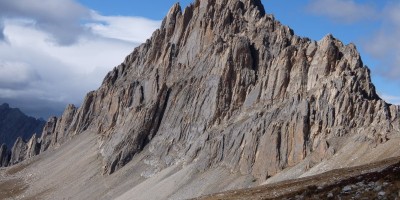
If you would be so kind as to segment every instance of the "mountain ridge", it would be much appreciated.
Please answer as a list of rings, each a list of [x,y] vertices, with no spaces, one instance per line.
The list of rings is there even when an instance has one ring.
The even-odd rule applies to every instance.
[[[9,139],[5,138],[5,132],[11,132],[6,135],[12,136],[13,135],[21,136],[25,139],[29,139],[33,133],[41,132],[41,127],[45,124],[44,120],[38,119],[31,117],[25,115],[20,109],[16,108],[11,108],[8,103],[3,103],[0,107],[0,117],[1,129],[0,138],[1,136],[0,142],[1,144],[5,143],[8,146],[12,146],[12,145],[16,139],[16,137]],[[7,126],[14,126],[17,128],[12,129]],[[12,121],[20,121],[19,125]]]
[[[11,149],[18,138],[22,139],[27,140],[37,133],[40,133],[46,121],[40,119],[36,119],[32,117],[27,116],[17,108],[11,108],[8,103],[3,103],[0,107],[0,144],[2,144],[0,152],[0,166],[7,166],[11,155],[10,154]]]

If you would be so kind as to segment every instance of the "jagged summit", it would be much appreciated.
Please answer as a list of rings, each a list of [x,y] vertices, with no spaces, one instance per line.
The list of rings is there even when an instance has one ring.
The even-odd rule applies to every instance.
[[[202,161],[205,168],[221,164],[246,173],[250,173],[262,179],[276,173],[287,166],[292,166],[312,154],[319,154],[320,159],[337,151],[329,141],[333,138],[356,134],[365,129],[364,138],[384,138],[392,130],[390,124],[397,116],[396,107],[391,107],[379,99],[370,78],[370,71],[364,67],[359,54],[353,45],[344,45],[330,34],[318,42],[296,36],[292,30],[265,14],[258,1],[197,1],[182,12],[179,4],[173,5],[161,26],[146,43],[135,49],[120,66],[108,74],[101,88],[87,97],[83,107],[92,114],[84,118],[85,127],[94,128],[101,133],[103,140],[101,148],[105,163],[105,173],[111,173],[123,166],[148,145],[152,151],[153,156],[161,158],[154,167],[156,171],[167,166],[181,162],[191,162],[195,159]],[[209,149],[208,145],[222,145],[222,149]],[[384,130],[384,134],[375,135],[378,130]],[[165,149],[176,149],[172,151],[165,154]],[[165,156],[169,158],[169,162],[162,161]],[[248,147],[241,149],[246,140]],[[107,110],[101,105],[109,105]]]
[[[211,6],[220,5],[228,6],[232,6],[236,9],[246,9],[244,10],[253,9],[258,9],[263,15],[265,14],[265,10],[261,0],[203,0],[205,1],[199,0],[195,0],[194,2],[189,5],[186,9],[188,9],[192,7],[196,7],[200,6],[201,2]],[[176,2],[170,9],[166,16],[170,16],[173,13],[179,11],[181,13],[182,9],[179,2]]]
[[[312,168],[317,172],[319,163],[345,155],[344,159],[334,166],[366,157],[370,151],[355,151],[370,145],[387,147],[394,135],[399,134],[399,107],[388,104],[379,98],[371,81],[370,72],[363,64],[361,58],[354,45],[345,45],[330,34],[318,41],[296,36],[292,30],[265,13],[261,1],[219,0],[198,0],[182,11],[178,3],[171,8],[159,29],[143,44],[138,47],[118,66],[107,75],[99,89],[88,94],[80,108],[68,107],[61,118],[50,120],[46,126],[46,134],[42,134],[42,143],[49,149],[61,146],[73,137],[84,138],[92,134],[96,135],[95,153],[101,161],[101,173],[108,184],[114,183],[112,178],[133,176],[134,183],[125,183],[133,188],[124,194],[120,199],[146,199],[160,197],[176,199],[186,199],[197,195],[229,189],[253,186],[276,177],[280,179],[298,177]],[[118,189],[109,189],[109,196],[120,194]],[[287,176],[278,176],[282,171],[295,170]],[[163,190],[161,183],[169,186],[167,191]],[[383,158],[390,156],[384,154],[375,157]],[[346,152],[356,152],[348,156]]]

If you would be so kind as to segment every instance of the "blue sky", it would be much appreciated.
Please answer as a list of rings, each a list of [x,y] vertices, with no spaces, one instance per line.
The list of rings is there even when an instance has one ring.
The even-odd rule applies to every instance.
[[[135,46],[145,41],[160,24],[164,16],[176,0],[135,1],[129,0],[105,0],[101,1],[87,0],[31,0],[29,5],[25,0],[0,0],[0,103],[7,102],[12,106],[19,107],[28,114],[38,117],[46,117],[60,114],[66,104],[71,103],[79,105],[87,92],[98,87],[106,73],[121,62],[125,56],[131,52]],[[376,86],[381,97],[392,103],[400,104],[400,63],[400,43],[397,39],[400,34],[400,0],[310,0],[296,1],[262,0],[267,13],[274,14],[276,19],[291,27],[297,35],[308,37],[317,41],[330,32],[345,43],[355,43],[361,53],[364,62],[372,71],[373,82]],[[180,0],[181,6],[184,7],[193,1]]]

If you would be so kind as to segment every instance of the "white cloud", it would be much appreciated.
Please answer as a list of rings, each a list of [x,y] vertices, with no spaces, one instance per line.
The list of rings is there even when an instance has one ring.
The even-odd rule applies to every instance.
[[[66,45],[74,43],[80,33],[84,32],[84,28],[79,25],[81,20],[90,16],[90,11],[73,0],[4,0],[0,0],[0,17],[7,18],[18,18],[31,19],[35,21],[35,26],[51,34],[52,40],[59,44]]]
[[[76,24],[80,19],[76,19],[63,11],[59,13],[55,10],[48,11],[44,8],[64,10],[64,4],[57,5],[53,2],[65,2],[67,9],[76,6],[72,0],[46,0],[40,4],[40,8],[32,5],[26,0],[16,0],[7,2],[0,0],[0,13],[10,7],[14,8],[7,11],[7,17],[4,13],[0,14],[2,20],[5,42],[0,42],[0,101],[5,101],[18,107],[25,107],[37,116],[48,116],[49,112],[60,111],[69,103],[80,104],[83,98],[88,91],[96,89],[101,83],[107,72],[122,62],[127,55],[140,43],[145,41],[162,22],[135,17],[113,16],[103,16],[99,14],[91,15],[89,19],[82,20],[85,24]],[[53,20],[50,24],[54,25],[56,29],[70,35],[61,35],[58,39],[58,33],[51,29],[42,26],[45,22]],[[29,4],[28,8],[18,7],[24,3]],[[35,108],[48,109],[47,113]],[[86,16],[77,14],[81,18]],[[63,23],[54,23],[56,20]],[[78,25],[79,31],[74,28]],[[52,19],[45,20],[52,17],[58,18]],[[49,6],[43,6],[45,2]],[[37,14],[43,12],[45,14]]]
[[[400,105],[400,96],[393,96],[384,94],[383,96],[382,94],[382,99],[384,99],[386,101],[396,105]]]
[[[0,45],[0,59],[4,61],[7,65],[3,69],[8,72],[3,75],[17,75],[17,71],[35,71],[42,79],[26,86],[25,91],[15,91],[15,96],[19,96],[24,92],[31,93],[27,91],[42,91],[38,96],[44,97],[50,100],[55,100],[75,103],[79,102],[86,92],[94,89],[100,85],[102,79],[108,71],[121,62],[127,54],[131,52],[135,44],[112,40],[101,37],[94,37],[82,36],[74,45],[64,46],[55,45],[48,41],[51,36],[47,33],[19,23],[6,22],[5,35],[9,41]],[[2,79],[3,85],[11,85],[15,84],[15,80],[20,80],[16,76],[12,76],[8,79]],[[25,76],[24,82],[32,82],[32,77]],[[4,94],[0,92],[0,97]],[[19,64],[24,62],[25,65]]]
[[[39,77],[33,69],[29,67],[29,65],[25,63],[19,62],[5,62],[0,60],[0,89],[3,88],[7,88],[18,89],[22,87],[25,87],[30,84],[30,82],[39,80]]]
[[[113,16],[102,16],[95,12],[92,12],[92,18],[94,22],[85,25],[90,28],[94,33],[104,37],[111,38],[120,39],[128,41],[137,43],[142,42],[149,38],[149,37],[155,29],[159,27],[162,21],[155,21],[140,17],[135,17]]]
[[[369,5],[363,4],[358,4],[353,0],[312,0],[308,7],[309,11],[313,13],[318,15],[322,15],[330,18],[336,21],[341,22],[351,23],[367,19],[375,18],[377,13],[373,7]]]

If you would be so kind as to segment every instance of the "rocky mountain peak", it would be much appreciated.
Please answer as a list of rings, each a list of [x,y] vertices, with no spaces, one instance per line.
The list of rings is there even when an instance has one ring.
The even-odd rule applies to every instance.
[[[162,159],[166,156],[172,160],[169,164],[159,161],[155,169],[178,162],[182,156],[187,163],[195,159],[202,160],[204,166],[209,167],[216,163],[230,166],[244,173],[253,173],[256,177],[275,173],[283,168],[296,164],[311,154],[316,154],[319,159],[337,150],[329,141],[333,138],[359,133],[353,127],[360,129],[382,130],[386,133],[393,131],[387,125],[398,118],[386,118],[398,109],[383,102],[377,95],[371,81],[369,69],[363,65],[361,58],[354,45],[345,45],[329,34],[318,42],[296,36],[290,28],[281,24],[270,15],[266,15],[260,1],[211,0],[207,1],[197,1],[182,12],[179,3],[173,6],[161,26],[146,43],[135,49],[118,68],[109,73],[102,87],[89,97],[92,106],[103,104],[98,100],[93,100],[102,97],[110,102],[110,113],[103,115],[108,123],[97,125],[104,134],[101,149],[106,162],[105,169],[106,173],[111,173],[124,165],[146,146],[150,146],[151,152]],[[129,120],[136,121],[141,120],[121,111],[123,107],[130,109],[149,120],[127,127],[122,127],[122,116],[129,116]],[[367,134],[363,136],[370,139],[387,137]],[[117,104],[116,95],[127,99]],[[127,134],[114,133],[118,129],[126,130]],[[164,155],[163,149],[176,149]],[[123,90],[115,89],[117,85],[127,87]],[[230,148],[215,149],[218,145]],[[239,154],[246,155],[246,159],[239,158]],[[372,111],[373,114],[366,117],[365,113]],[[251,147],[243,148],[244,142]],[[261,152],[271,152],[275,155],[266,154]],[[186,110],[187,115],[179,111]],[[128,147],[134,143],[135,148]],[[168,144],[164,141],[175,141]],[[114,93],[114,97],[106,94]],[[112,148],[116,143],[118,148]]]
[[[129,184],[125,181],[120,188],[112,191],[116,179],[136,176],[129,180],[133,190],[124,199],[158,199],[162,198],[185,199],[208,192],[260,184],[279,176],[298,177],[312,168],[316,170],[325,169],[326,165],[319,166],[323,161],[344,159],[351,163],[358,156],[365,158],[382,158],[400,153],[395,150],[386,151],[390,145],[397,144],[396,138],[400,132],[400,107],[385,103],[377,94],[371,80],[370,71],[364,64],[354,44],[346,45],[329,34],[318,41],[296,36],[293,30],[266,14],[259,0],[198,0],[183,10],[177,3],[169,11],[160,28],[143,44],[134,49],[123,62],[107,74],[100,88],[87,94],[80,108],[69,104],[61,117],[53,117],[47,122],[40,138],[35,135],[27,142],[20,139],[14,144],[12,159],[15,163],[41,152],[60,147],[50,159],[55,164],[53,158],[63,154],[69,157],[80,155],[85,157],[67,160],[80,160],[70,171],[79,177],[90,170],[93,174],[82,179],[84,183],[110,185],[103,198],[109,198],[127,188]],[[156,195],[140,192],[150,187],[162,193]],[[78,169],[86,162],[90,167],[84,170]],[[71,191],[81,190],[73,182]],[[90,153],[79,152],[81,148],[90,149]],[[9,156],[0,152],[0,161]],[[79,137],[65,146],[61,146],[75,137]],[[165,190],[163,183],[173,187]],[[55,171],[68,168],[63,165]],[[97,175],[103,172],[104,178]],[[96,196],[100,189],[96,187]]]
[[[388,104],[379,98],[371,81],[370,72],[364,65],[354,45],[345,45],[330,34],[318,41],[296,36],[292,30],[265,13],[260,0],[198,0],[183,10],[177,3],[169,11],[160,28],[143,44],[138,47],[117,67],[108,73],[99,89],[88,94],[79,109],[69,105],[60,119],[54,118],[47,123],[41,138],[41,151],[60,145],[75,135],[93,131],[99,135],[98,147],[103,159],[103,169],[105,174],[113,173],[127,164],[133,159],[147,166],[142,175],[147,178],[170,166],[191,164],[200,171],[222,166],[241,174],[250,174],[262,181],[286,168],[311,159],[309,166],[332,156],[342,147],[340,141],[344,138],[357,138],[354,142],[367,141],[378,144],[389,140],[392,134],[399,132],[399,108]]]

